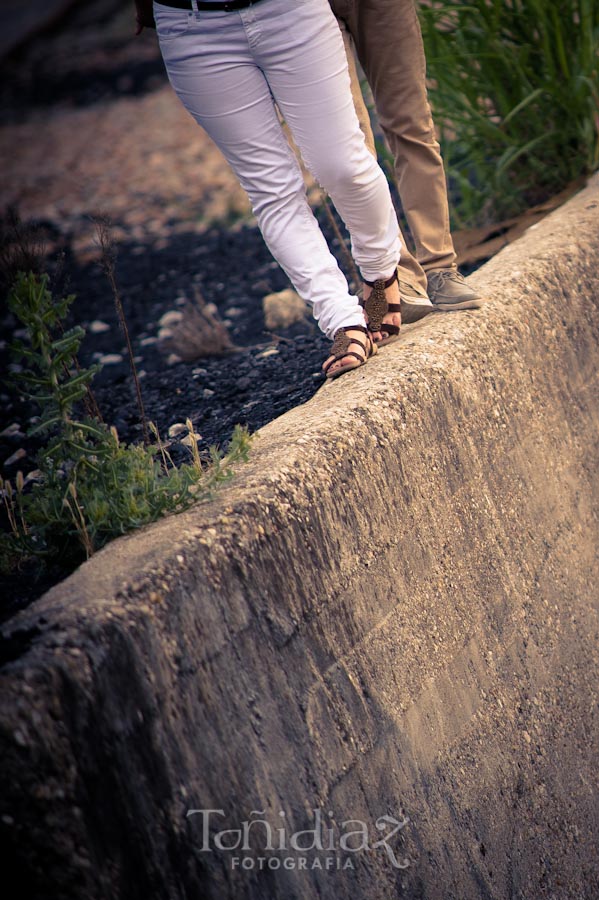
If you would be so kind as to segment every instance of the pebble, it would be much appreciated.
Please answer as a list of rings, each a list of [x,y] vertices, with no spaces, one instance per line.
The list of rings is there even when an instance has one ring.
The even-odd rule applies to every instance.
[[[194,432],[193,436],[190,434],[183,438],[181,442],[184,446],[191,447],[202,439],[202,435],[198,433]]]
[[[110,325],[107,323],[100,320],[94,320],[89,324],[88,329],[92,334],[98,334],[106,332],[110,330]]]
[[[167,357],[166,361],[167,365],[171,366],[181,362],[182,361],[181,357],[176,354],[172,353]]]
[[[202,392],[202,396],[204,399],[208,399],[215,395],[215,391],[214,391],[208,388],[204,388]]]
[[[282,291],[269,294],[263,298],[262,304],[266,328],[271,331],[278,328],[284,328],[304,320],[308,312],[308,307],[304,300],[292,289],[287,289]]]
[[[188,431],[187,427],[185,423],[175,423],[169,427],[168,432],[168,438],[174,438],[180,434]]]
[[[158,342],[158,336],[149,336],[144,338],[139,341],[139,345],[142,347],[151,346]]]
[[[251,379],[247,376],[243,376],[235,382],[236,387],[240,390],[247,390],[251,383]]]
[[[182,321],[183,316],[183,312],[175,310],[171,310],[163,314],[158,323],[161,328],[166,327],[177,324]]]
[[[116,364],[123,362],[123,356],[120,354],[113,353],[115,354],[103,354],[98,357],[98,362],[103,365],[107,365]]]
[[[279,355],[279,350],[274,347],[270,347],[256,355],[256,359],[261,359],[276,355]]]
[[[19,423],[13,423],[8,426],[0,433],[0,437],[22,437],[24,436]]]
[[[13,465],[27,456],[27,452],[24,448],[20,448],[13,453],[10,457],[5,460],[4,465],[6,467]]]

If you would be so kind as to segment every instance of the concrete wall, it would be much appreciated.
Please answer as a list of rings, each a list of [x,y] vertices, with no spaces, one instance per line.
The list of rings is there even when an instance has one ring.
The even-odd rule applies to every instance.
[[[481,312],[429,316],[360,370],[324,387],[311,402],[260,431],[251,461],[213,501],[114,543],[5,627],[5,663],[0,673],[1,845],[21,872],[22,896],[114,900],[367,898],[597,898],[599,808],[597,471],[599,408],[596,361],[599,338],[599,180],[591,185],[471,277],[492,298]],[[186,817],[188,809],[223,809],[214,830],[236,829],[258,809],[273,828],[286,824],[287,835],[313,826],[315,808],[333,825],[336,846],[349,818],[365,822],[370,849],[344,853],[305,852],[305,869],[268,868],[301,853],[264,852],[264,835],[254,828],[253,870],[234,869],[231,850],[203,852],[200,816]],[[409,859],[409,868],[397,868],[383,846],[373,846],[404,813],[410,819],[389,842],[398,861]]]

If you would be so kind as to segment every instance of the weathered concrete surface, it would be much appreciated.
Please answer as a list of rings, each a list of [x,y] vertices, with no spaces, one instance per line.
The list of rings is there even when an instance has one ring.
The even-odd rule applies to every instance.
[[[252,460],[214,501],[113,544],[6,627],[8,661],[0,673],[0,723],[2,847],[22,873],[20,894],[40,898],[236,898],[443,898],[596,898],[599,894],[598,855],[598,500],[599,180],[471,277],[493,299],[478,313],[430,316],[361,370],[323,388],[311,402],[266,427],[257,438]],[[188,808],[225,810],[215,829],[236,828],[257,809],[277,828],[286,813],[287,833],[311,827],[313,809],[332,810],[337,827],[350,818],[367,822],[371,844],[381,837],[374,824],[382,814],[411,820],[389,843],[411,867],[395,869],[383,847],[346,854],[355,868],[329,872],[310,867],[332,853],[308,851],[307,870],[232,870],[232,851],[201,852],[201,822],[185,815]],[[253,858],[263,856],[264,838],[258,833]],[[271,851],[272,861],[298,855]]]

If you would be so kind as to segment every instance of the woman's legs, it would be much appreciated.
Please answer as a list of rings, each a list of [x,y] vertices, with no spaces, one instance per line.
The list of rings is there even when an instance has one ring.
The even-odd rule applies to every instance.
[[[256,57],[263,68],[272,92],[307,166],[332,198],[350,233],[354,257],[365,281],[386,279],[395,271],[400,253],[399,227],[386,178],[367,146],[355,112],[343,40],[327,0],[307,0],[299,40],[286,42],[285,54],[281,55],[276,37],[280,27],[292,29],[282,14],[274,29],[275,40],[269,34],[258,46]],[[400,306],[399,286],[397,281],[386,290],[387,302]],[[383,322],[400,327],[401,315],[389,312]],[[376,342],[387,336],[382,328],[373,335]],[[372,289],[364,283],[364,299],[368,298]],[[292,13],[293,19],[297,19],[298,7],[295,3]],[[260,17],[260,4],[255,10]]]
[[[182,102],[220,147],[248,193],[267,244],[299,292],[312,304],[315,317],[326,334],[332,338],[338,329],[364,323],[363,314],[327,246],[308,205],[300,170],[279,125],[271,94],[273,90],[309,163],[333,198],[349,226],[356,259],[366,277],[384,275],[395,266],[399,252],[396,224],[385,181],[364,145],[350,99],[346,63],[339,32],[327,5],[321,0],[262,0],[260,4],[235,12],[192,13],[156,5],[155,10],[162,53],[170,79]],[[329,140],[323,142],[316,132],[328,128]]]
[[[330,338],[341,327],[364,323],[364,316],[356,297],[350,295],[346,281],[329,249],[307,202],[301,171],[281,128],[266,79],[254,60],[242,19],[238,12],[212,12],[195,14],[156,5],[156,18],[162,53],[170,80],[181,101],[217,144],[247,192],[266,243],[302,297],[312,304],[315,319]]]
[[[255,50],[255,57],[264,72],[273,95],[307,166],[330,196],[350,232],[353,255],[364,279],[373,281],[381,277],[388,278],[396,268],[400,252],[399,229],[386,178],[365,143],[352,100],[347,60],[339,27],[326,0],[277,0],[277,5],[286,10],[267,29],[264,20],[270,19],[267,0],[253,7],[260,26],[262,39]],[[280,50],[281,34],[285,34],[284,53]]]

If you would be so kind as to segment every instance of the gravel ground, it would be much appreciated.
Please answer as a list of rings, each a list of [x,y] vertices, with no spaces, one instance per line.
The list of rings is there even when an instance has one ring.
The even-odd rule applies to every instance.
[[[62,282],[77,295],[72,317],[88,330],[81,361],[111,358],[96,381],[98,397],[105,419],[116,424],[124,441],[136,438],[140,430],[126,361],[116,361],[125,352],[110,287],[99,266],[94,217],[108,216],[118,253],[116,274],[140,371],[147,414],[163,431],[189,415],[206,445],[225,441],[237,421],[253,430],[312,395],[320,382],[319,368],[329,345],[309,320],[274,335],[265,331],[261,300],[265,294],[290,286],[266,249],[250,215],[247,200],[216,148],[181,108],[165,80],[154,34],[132,38],[131,11],[110,0],[97,0],[54,33],[35,40],[19,57],[7,62],[12,78],[0,79],[3,85],[0,160],[5,176],[0,193],[1,206],[15,208],[24,222],[40,225],[51,260],[62,255]],[[239,352],[182,364],[157,349],[156,339],[164,313],[182,308],[199,290],[206,301],[215,304]],[[23,411],[6,395],[2,396],[4,424],[19,424]],[[0,445],[3,461],[15,451],[18,435]],[[5,340],[15,324],[4,315],[2,324]]]
[[[167,82],[153,32],[134,38],[131,9],[115,0],[93,0],[0,65],[0,206],[4,222],[10,208],[43,236],[49,269],[61,289],[77,294],[71,319],[87,329],[80,362],[105,361],[94,388],[105,421],[116,425],[123,442],[139,439],[142,430],[110,286],[100,266],[95,219],[108,217],[117,253],[116,272],[140,377],[147,416],[166,437],[171,426],[191,417],[202,448],[225,444],[237,422],[254,431],[279,415],[310,398],[322,382],[320,367],[330,345],[309,318],[274,333],[266,331],[261,301],[266,294],[290,287],[286,277],[269,254],[256,227],[246,197],[217,149],[183,110]],[[182,363],[159,348],[158,337],[164,315],[193,303],[199,289],[205,302],[215,305],[228,330],[236,352]],[[34,411],[1,386],[0,473],[8,478],[35,468],[35,446],[24,435]],[[16,324],[5,309],[1,316],[0,365],[9,365],[6,348]],[[14,588],[18,594],[36,592],[22,577]],[[175,459],[187,458],[188,451],[176,444],[170,449]],[[318,196],[315,186],[308,181],[309,197],[314,201]],[[334,238],[330,245],[341,256]]]

